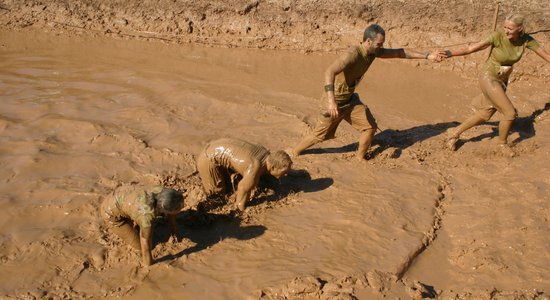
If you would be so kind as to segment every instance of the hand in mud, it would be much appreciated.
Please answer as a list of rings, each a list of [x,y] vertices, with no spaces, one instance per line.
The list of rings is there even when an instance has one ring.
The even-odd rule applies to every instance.
[[[175,235],[171,235],[168,241],[169,244],[175,244],[179,242],[179,240],[177,236]]]

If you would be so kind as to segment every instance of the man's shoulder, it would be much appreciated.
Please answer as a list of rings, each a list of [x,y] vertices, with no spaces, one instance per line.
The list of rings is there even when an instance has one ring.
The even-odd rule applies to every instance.
[[[345,65],[353,64],[359,60],[361,56],[361,51],[360,46],[356,45],[353,45],[346,49],[346,51],[342,54],[341,54],[340,58]]]
[[[346,51],[347,54],[356,55],[360,55],[361,53],[361,46],[359,45],[353,45],[349,47],[348,47]]]

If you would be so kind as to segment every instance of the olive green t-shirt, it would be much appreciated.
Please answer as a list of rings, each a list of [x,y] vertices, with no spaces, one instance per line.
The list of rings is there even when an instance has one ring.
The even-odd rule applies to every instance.
[[[528,34],[523,34],[516,42],[512,42],[507,38],[505,33],[501,30],[497,30],[490,35],[486,40],[493,48],[489,57],[484,66],[484,69],[494,75],[497,74],[501,66],[511,66],[520,60],[526,48],[533,50],[537,50],[540,46],[537,41]]]
[[[160,186],[148,186],[144,187],[140,186],[131,185],[129,186],[122,186],[116,189],[111,197],[109,197],[103,205],[104,212],[110,220],[114,222],[123,220],[124,219],[130,219],[141,228],[151,227],[153,221],[155,217],[154,209],[146,203],[146,193],[160,193],[164,187]]]
[[[339,58],[345,67],[343,71],[336,75],[334,84],[335,88],[334,93],[336,102],[347,102],[353,94],[355,90],[355,88],[371,65],[375,58],[374,54],[367,55],[364,49],[360,44],[349,48],[344,55]]]

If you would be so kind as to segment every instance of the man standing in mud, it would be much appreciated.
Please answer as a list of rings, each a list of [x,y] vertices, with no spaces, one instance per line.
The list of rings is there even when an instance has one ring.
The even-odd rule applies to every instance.
[[[376,121],[368,107],[361,101],[355,89],[375,59],[382,58],[428,59],[439,62],[445,57],[444,53],[439,51],[429,52],[420,52],[415,50],[399,48],[395,49],[383,48],[385,37],[385,32],[383,28],[375,23],[365,29],[362,43],[351,47],[340,57],[329,66],[325,73],[325,82],[323,99],[327,104],[327,110],[323,112],[312,133],[306,137],[296,146],[288,151],[291,156],[298,156],[306,149],[318,143],[335,137],[336,130],[343,119],[360,132],[359,143],[356,156],[359,160],[364,159],[377,129]]]
[[[237,208],[242,211],[245,209],[247,203],[252,197],[253,192],[257,185],[262,175],[267,174],[271,175],[277,178],[284,176],[291,168],[292,162],[288,154],[281,150],[271,153],[267,149],[262,146],[252,144],[242,140],[230,138],[224,138],[209,142],[198,156],[197,163],[197,168],[205,191],[208,196],[215,195],[227,194],[231,174],[239,173],[242,178],[238,183],[235,195],[235,200]]]
[[[141,251],[142,257],[142,265],[147,266],[151,265],[153,261],[151,252],[152,248],[152,242],[153,222],[157,215],[166,215],[169,221],[172,237],[176,237],[177,230],[176,225],[176,216],[181,210],[184,204],[183,195],[179,192],[170,188],[165,188],[161,186],[149,186],[143,187],[132,185],[119,187],[108,197],[102,203],[100,209],[101,216],[114,232],[122,238],[134,248]],[[139,227],[139,234],[134,228],[135,226]]]

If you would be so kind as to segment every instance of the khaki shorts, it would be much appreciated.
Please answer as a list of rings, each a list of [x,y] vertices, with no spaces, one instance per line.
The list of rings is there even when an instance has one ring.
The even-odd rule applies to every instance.
[[[343,119],[344,120],[357,130],[361,132],[371,129],[376,129],[377,127],[376,120],[367,106],[360,101],[358,94],[354,93],[351,97],[350,101],[346,104],[339,106],[338,110],[339,116],[333,120],[326,111],[322,113],[313,132],[313,135],[322,141],[334,138],[337,128]],[[325,102],[326,104],[326,98],[324,98]]]
[[[119,227],[125,224],[128,220],[129,219],[122,218],[115,216],[113,216],[111,212],[116,208],[112,207],[114,205],[115,201],[113,201],[114,197],[113,195],[109,195],[108,198],[104,199],[100,206],[100,215],[104,221],[106,223],[112,226],[115,226]]]
[[[197,160],[197,169],[199,173],[205,193],[209,196],[214,195],[225,194],[227,191],[226,187],[228,176],[228,172],[225,168],[218,166],[206,155],[205,151],[202,151],[199,156]]]

